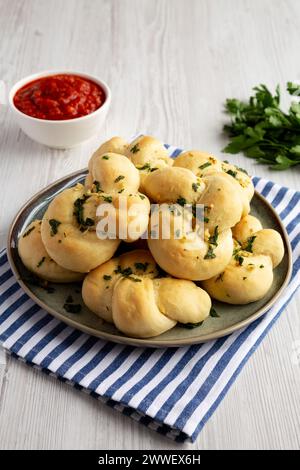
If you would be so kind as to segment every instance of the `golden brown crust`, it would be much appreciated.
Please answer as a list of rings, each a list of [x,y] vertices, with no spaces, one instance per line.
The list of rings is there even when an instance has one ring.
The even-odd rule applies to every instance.
[[[34,220],[26,229],[20,237],[18,244],[18,251],[23,263],[27,268],[29,270],[39,277],[52,282],[62,283],[75,282],[83,279],[83,274],[66,269],[59,265],[50,257],[45,248],[41,236],[41,220]]]
[[[202,284],[205,290],[214,298],[220,301],[232,304],[245,304],[256,301],[262,298],[266,295],[272,284],[273,278],[273,270],[281,261],[284,255],[284,247],[283,242],[279,233],[272,229],[262,229],[260,221],[255,217],[248,215],[241,220],[234,229],[233,233],[236,238],[235,247],[231,261],[222,273],[207,280],[204,280]]]
[[[92,226],[88,226],[82,230],[74,214],[74,205],[75,201],[84,197],[85,191],[82,185],[77,186],[64,190],[52,200],[43,218],[41,229],[42,239],[48,253],[58,264],[66,268],[74,271],[83,273],[88,272],[111,258],[115,252],[120,242],[118,239],[99,239],[96,232],[96,225],[97,220],[96,213],[97,208],[102,198],[97,194],[91,195],[85,207],[84,218],[88,217],[96,223]],[[52,231],[51,223],[54,219],[58,224],[55,233]]]
[[[129,336],[144,338],[159,335],[176,325],[177,321],[184,323],[197,323],[203,321],[209,314],[211,302],[207,293],[190,281],[166,277],[158,278],[159,273],[154,260],[149,252],[145,250],[136,250],[112,259],[87,275],[83,284],[82,294],[84,302],[95,314],[107,321],[115,323],[118,329]]]

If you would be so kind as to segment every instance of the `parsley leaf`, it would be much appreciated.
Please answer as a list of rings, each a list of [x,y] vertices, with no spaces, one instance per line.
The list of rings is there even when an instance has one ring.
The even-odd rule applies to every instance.
[[[120,181],[126,177],[124,175],[120,175],[113,181],[116,183]]]
[[[196,323],[177,323],[177,327],[178,326],[182,328],[189,329],[193,329],[202,325],[203,321]]]
[[[58,231],[58,226],[62,223],[55,219],[51,219],[49,220],[49,224],[51,228],[50,236],[54,236],[56,235]]]
[[[248,237],[246,246],[245,246],[244,250],[252,253],[253,251],[253,243],[256,237],[255,235]]]
[[[35,226],[32,227],[26,231],[23,235],[23,238],[27,237],[35,228]]]
[[[177,200],[176,202],[181,206],[183,207],[183,206],[187,204],[187,203],[186,199],[180,196]]]
[[[288,112],[284,112],[280,107],[280,90],[278,85],[273,95],[266,86],[261,84],[253,89],[254,93],[247,102],[241,101],[237,99],[227,99],[225,106],[225,111],[231,116],[231,123],[224,126],[225,132],[229,135],[230,141],[223,151],[227,153],[236,154],[242,151],[247,157],[255,159],[261,163],[268,164],[272,169],[279,170],[284,170],[296,165],[300,165],[300,103],[295,101],[291,103]],[[288,81],[287,86],[287,90],[290,95],[294,97],[300,97],[300,85]]]

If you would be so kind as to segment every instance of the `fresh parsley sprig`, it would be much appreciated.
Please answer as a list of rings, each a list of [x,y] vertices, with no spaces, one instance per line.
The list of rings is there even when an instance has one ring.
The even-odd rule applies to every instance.
[[[253,88],[255,93],[250,98],[248,102],[243,102],[236,99],[227,99],[225,106],[225,110],[231,117],[231,123],[224,126],[224,130],[230,136],[230,142],[223,150],[224,152],[234,154],[242,152],[248,157],[253,158],[262,163],[269,164],[272,169],[279,170],[284,170],[293,166],[300,164],[300,102],[293,101],[287,113],[280,108],[280,89],[277,85],[274,96],[265,85],[262,84]],[[300,97],[300,85],[288,81],[287,86],[287,90],[290,95],[294,97]]]

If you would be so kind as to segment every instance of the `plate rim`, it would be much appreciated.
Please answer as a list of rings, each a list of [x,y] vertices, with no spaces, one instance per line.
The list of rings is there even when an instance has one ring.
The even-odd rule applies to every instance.
[[[92,328],[88,326],[80,324],[76,321],[64,316],[48,305],[36,296],[27,286],[21,277],[17,267],[14,262],[12,252],[12,237],[13,231],[21,215],[34,200],[39,197],[45,192],[51,189],[58,184],[63,182],[68,179],[78,176],[83,173],[88,171],[86,167],[56,180],[36,193],[22,205],[13,219],[10,225],[7,238],[7,256],[12,271],[18,283],[28,296],[43,309],[64,323],[76,329],[93,336],[109,341],[120,344],[124,344],[141,347],[163,348],[172,347],[182,347],[191,345],[204,343],[221,338],[242,329],[252,323],[266,313],[278,299],[288,284],[291,277],[292,269],[292,250],[287,232],[279,216],[268,200],[255,189],[255,195],[268,207],[281,229],[286,249],[288,268],[282,284],[279,289],[267,303],[247,318],[235,324],[212,333],[206,334],[198,337],[174,340],[165,340],[159,341],[155,337],[143,339],[117,335]]]

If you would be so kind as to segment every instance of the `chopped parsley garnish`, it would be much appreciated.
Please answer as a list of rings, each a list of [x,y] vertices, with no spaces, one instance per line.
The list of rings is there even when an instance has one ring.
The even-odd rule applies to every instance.
[[[143,262],[136,262],[135,265],[136,269],[141,270],[145,273],[149,265],[149,262],[141,263]]]
[[[140,199],[143,200],[145,199],[145,196],[141,194],[139,194]]]
[[[97,193],[99,192],[103,192],[101,188],[101,186],[99,182],[100,181],[96,181],[96,179],[93,183],[93,184],[95,187],[95,189]]]
[[[125,268],[123,270],[119,264],[116,269],[115,268],[114,273],[123,275],[124,276],[128,276],[132,274],[133,274],[131,267]]]
[[[137,168],[140,170],[146,170],[150,171],[151,168],[150,163],[148,163],[148,162],[143,165],[143,166]]]
[[[247,241],[247,245],[245,246],[244,250],[252,253],[253,247],[253,243],[256,237],[255,235],[248,237]]]
[[[76,218],[78,223],[80,226],[80,231],[84,231],[89,227],[94,225],[94,220],[88,217],[85,220],[84,215],[84,204],[86,201],[90,196],[84,194],[82,198],[77,198],[74,203],[74,210],[73,214]]]
[[[240,167],[236,167],[237,169],[238,170],[246,174],[247,176],[248,174],[248,172],[244,169]]]
[[[215,280],[215,282],[222,281],[223,281],[224,272],[222,272],[222,274],[221,272]]]
[[[141,282],[141,279],[137,278],[133,276],[133,272],[131,267],[125,268],[123,270],[119,264],[118,266],[114,271],[114,273],[119,274],[122,276],[135,282]],[[140,264],[142,264],[141,262]]]
[[[103,158],[101,159],[108,160],[109,160],[109,156],[105,155],[101,157]]]
[[[55,292],[55,288],[51,286],[49,286],[49,282],[45,280],[43,280],[34,276],[29,276],[31,277],[25,278],[23,280],[32,285],[39,287],[43,289],[48,293],[51,294]]]
[[[35,228],[35,226],[34,226],[29,229],[23,234],[23,238],[28,236]]]
[[[105,202],[110,203],[112,203],[112,196],[102,196]]]
[[[216,256],[213,250],[214,250],[214,247],[210,245],[209,245],[206,255],[205,254],[204,259],[211,259],[216,258]]]
[[[207,162],[199,166],[199,169],[203,170],[204,169],[212,165],[212,164],[211,162]]]
[[[193,191],[197,192],[198,189],[200,185],[199,183],[192,183],[192,187]]]
[[[193,329],[202,325],[203,323],[203,321],[196,323],[177,323],[177,327],[178,326],[182,328],[189,329]]]
[[[62,223],[55,219],[51,219],[49,220],[49,224],[51,228],[50,236],[55,236],[58,232],[58,226]]]
[[[184,206],[186,203],[187,205],[187,203],[186,199],[180,196],[177,200],[176,202],[181,206]]]
[[[118,191],[119,195],[121,193],[126,189],[124,188],[123,188]]]
[[[226,171],[226,173],[235,178],[236,178],[237,174],[237,172],[230,169]]]
[[[211,307],[209,315],[214,318],[219,318],[220,316],[213,307]]]
[[[216,246],[218,246],[217,240],[218,240],[219,233],[218,232],[218,226],[216,226],[214,230],[214,231],[213,235],[210,236],[208,241],[210,242],[208,243]]]
[[[66,303],[63,306],[63,307],[68,313],[72,313],[76,314],[80,312],[82,308],[82,306],[80,304]]]
[[[120,175],[113,181],[116,183],[124,179],[126,177],[124,175]]]
[[[110,275],[103,275],[103,279],[107,281],[111,280],[112,278],[112,276]]]
[[[131,153],[135,154],[136,153],[140,151],[140,147],[139,149],[138,143],[136,144],[130,149]]]
[[[236,253],[234,257],[234,258],[241,267],[242,263],[243,265],[244,259],[243,257],[238,254],[240,253]]]
[[[218,226],[216,226],[214,230],[214,231],[213,235],[210,236],[208,240],[209,246],[206,254],[204,257],[204,259],[212,259],[216,257],[215,253],[214,252],[215,247],[219,246],[218,245],[218,237],[219,235],[218,230]]]
[[[43,256],[39,262],[38,261],[37,268],[38,268],[43,264],[46,258],[45,255],[44,258]]]
[[[262,268],[260,269],[264,268],[264,265],[260,265],[259,268]]]

